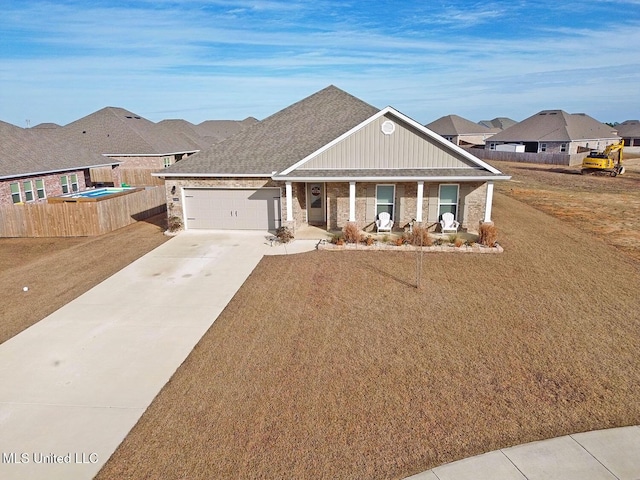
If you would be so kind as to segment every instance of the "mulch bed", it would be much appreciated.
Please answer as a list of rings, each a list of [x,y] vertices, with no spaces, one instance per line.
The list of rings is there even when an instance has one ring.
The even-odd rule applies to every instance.
[[[506,196],[496,194],[494,216],[504,251],[501,255],[424,255],[420,289],[416,284],[420,256],[414,252],[311,252],[303,255],[265,257],[98,475],[98,479],[156,478],[163,479],[262,478],[399,479],[453,460],[521,443],[594,429],[640,424],[640,358],[636,349],[640,341],[640,263],[585,233]]]

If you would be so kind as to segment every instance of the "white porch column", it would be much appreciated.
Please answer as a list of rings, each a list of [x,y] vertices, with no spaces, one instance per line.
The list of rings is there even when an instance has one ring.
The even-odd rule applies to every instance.
[[[486,196],[485,211],[484,222],[487,223],[491,222],[492,205],[493,197],[494,183],[490,181],[487,184],[487,191]]]
[[[356,186],[356,182],[352,181],[349,184],[349,222],[355,222],[356,220],[355,216]]]
[[[285,186],[286,196],[286,221],[289,222],[293,221],[292,204],[292,183],[290,182],[286,182],[286,188]]]
[[[424,181],[417,181],[417,197],[416,220],[418,222],[422,222],[423,208],[424,183]]]

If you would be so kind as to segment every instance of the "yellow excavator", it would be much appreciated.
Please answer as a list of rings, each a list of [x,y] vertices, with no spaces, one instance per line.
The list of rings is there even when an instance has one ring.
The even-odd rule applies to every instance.
[[[607,173],[613,177],[624,174],[625,170],[622,164],[623,156],[624,141],[622,140],[618,143],[607,146],[603,152],[591,151],[588,156],[583,159],[581,174],[593,173],[598,174],[605,174]]]

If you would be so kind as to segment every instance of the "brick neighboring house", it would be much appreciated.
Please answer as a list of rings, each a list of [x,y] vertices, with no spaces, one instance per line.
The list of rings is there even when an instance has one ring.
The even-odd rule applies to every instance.
[[[182,159],[200,150],[201,146],[187,136],[171,128],[157,124],[125,109],[116,107],[106,107],[60,128],[39,130],[47,137],[77,145],[82,148],[117,161],[120,166],[115,170],[104,169],[91,171],[94,181],[107,185],[118,186],[122,183],[137,185],[153,184],[150,173],[165,168]],[[124,170],[143,172],[139,175],[128,174]]]
[[[426,125],[427,128],[438,134],[458,146],[472,146],[485,145],[486,140],[500,131],[498,128],[489,128],[484,125],[478,124],[457,115],[447,115],[436,120]]]
[[[583,113],[570,114],[562,110],[544,110],[493,136],[487,143],[487,150],[496,150],[496,145],[507,144],[524,144],[526,153],[572,155],[593,150],[603,150],[606,146],[620,141],[615,128],[606,125]]]
[[[186,229],[247,229],[272,230],[282,225],[295,229],[308,225],[317,225],[332,230],[340,229],[348,222],[356,222],[361,229],[372,230],[378,213],[390,212],[397,229],[403,229],[412,221],[434,226],[444,212],[452,212],[465,230],[476,231],[481,222],[490,222],[494,181],[507,181],[509,177],[391,107],[380,110],[333,86],[330,86],[278,112],[247,129],[154,175],[164,177],[169,215],[181,219]]]
[[[118,165],[118,162],[76,147],[66,142],[57,141],[42,135],[32,129],[25,129],[0,121],[0,206],[32,202],[45,201],[47,197],[57,196],[75,191],[80,191],[91,185],[90,168],[112,168]]]

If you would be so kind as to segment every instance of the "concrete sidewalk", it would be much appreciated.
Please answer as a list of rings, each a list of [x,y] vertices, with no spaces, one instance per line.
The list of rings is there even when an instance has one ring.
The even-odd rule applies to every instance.
[[[601,480],[640,480],[640,426],[631,426],[619,428],[581,433],[512,447],[451,463],[407,478],[406,480]]]
[[[272,244],[269,233],[243,232],[183,232],[130,265],[78,298],[0,346],[0,479],[90,479],[96,474],[247,278],[264,255],[296,253],[315,249],[316,241],[298,241],[285,245]],[[25,293],[25,303],[39,292],[31,290]]]

